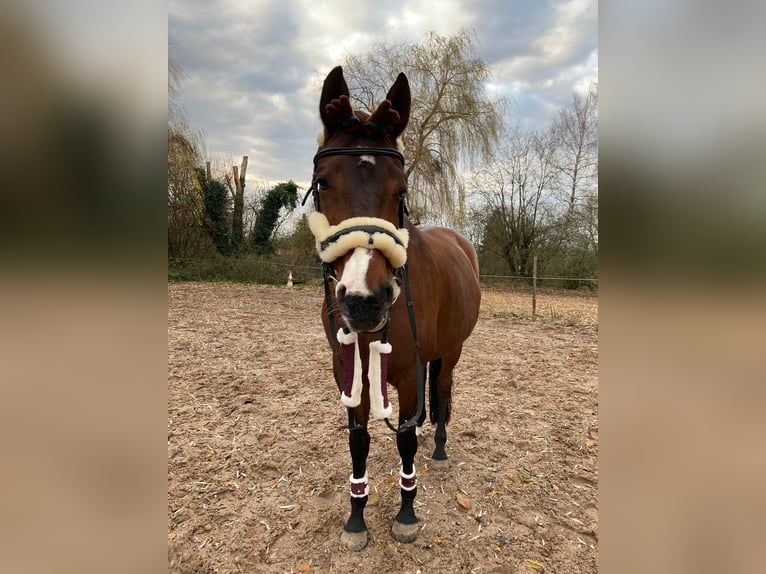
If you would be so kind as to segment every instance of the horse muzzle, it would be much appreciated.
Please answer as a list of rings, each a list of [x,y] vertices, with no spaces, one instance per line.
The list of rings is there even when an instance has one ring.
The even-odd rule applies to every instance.
[[[381,330],[386,324],[391,307],[399,295],[400,289],[392,270],[402,267],[407,259],[406,251],[409,238],[408,231],[382,219],[369,217],[357,217],[344,220],[337,225],[331,226],[324,214],[315,211],[309,218],[309,225],[316,239],[317,252],[324,263],[342,269],[335,291],[337,306],[347,327],[356,332],[375,332]]]
[[[349,293],[343,285],[339,285],[336,291],[336,299],[338,308],[345,323],[353,332],[378,332],[386,325],[391,307],[395,299],[394,294],[394,286],[389,283],[384,283],[373,293],[369,294]]]

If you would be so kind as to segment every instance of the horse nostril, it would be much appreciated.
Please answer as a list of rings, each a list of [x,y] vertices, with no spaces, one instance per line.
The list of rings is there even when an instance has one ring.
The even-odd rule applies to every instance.
[[[390,283],[385,283],[384,287],[384,291],[385,301],[389,302],[393,301],[394,289],[392,284]]]
[[[342,285],[338,285],[338,286],[336,290],[336,300],[340,306],[345,301],[346,295],[346,287]]]

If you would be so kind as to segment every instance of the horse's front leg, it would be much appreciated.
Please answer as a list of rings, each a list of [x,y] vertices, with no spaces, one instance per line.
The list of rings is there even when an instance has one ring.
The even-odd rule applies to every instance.
[[[353,470],[350,479],[350,490],[351,512],[350,516],[344,527],[341,537],[341,542],[351,551],[360,551],[366,546],[368,539],[368,533],[364,518],[364,510],[368,500],[369,489],[366,468],[366,463],[369,451],[370,436],[366,428],[358,427],[350,431],[349,440],[349,446],[352,459]]]
[[[391,535],[395,540],[404,543],[413,542],[417,537],[419,530],[419,523],[414,511],[413,504],[417,494],[417,488],[416,471],[414,465],[414,460],[418,445],[415,429],[413,426],[405,432],[397,434],[397,445],[400,455],[402,464],[399,481],[401,492],[401,507],[392,526]]]

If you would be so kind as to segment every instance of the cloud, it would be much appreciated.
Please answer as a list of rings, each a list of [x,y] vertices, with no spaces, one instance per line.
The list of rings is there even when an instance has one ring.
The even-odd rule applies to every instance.
[[[478,54],[495,72],[491,92],[513,99],[517,116],[532,124],[544,124],[570,99],[572,88],[588,83],[597,73],[596,0],[547,1],[531,0],[509,3],[504,0],[395,0],[385,3],[360,3],[356,0],[337,0],[329,5],[309,0],[220,1],[172,0],[169,9],[169,40],[189,79],[183,84],[182,102],[194,127],[204,130],[209,152],[232,156],[250,155],[249,175],[273,181],[306,178],[320,125],[317,111],[320,83],[332,67],[341,63],[347,54],[367,52],[375,42],[415,42],[430,30],[446,36],[464,28],[476,31]]]
[[[562,106],[568,104],[573,89],[583,89],[598,79],[597,4],[595,0],[573,0],[562,2],[549,2],[530,0],[509,4],[501,0],[490,0],[479,5],[493,17],[480,19],[476,28],[480,54],[492,68],[494,74],[492,86],[495,94],[509,98],[512,102],[511,119],[533,127],[541,127],[547,124]]]

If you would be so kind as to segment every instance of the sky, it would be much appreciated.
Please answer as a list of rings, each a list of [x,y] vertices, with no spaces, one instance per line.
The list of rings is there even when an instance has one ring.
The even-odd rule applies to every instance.
[[[247,185],[269,186],[290,179],[303,184],[310,178],[311,162],[321,126],[318,115],[319,94],[324,76],[348,54],[365,53],[376,42],[415,42],[432,30],[443,37],[466,29],[476,33],[476,53],[494,72],[486,91],[511,100],[511,122],[533,127],[544,127],[554,119],[559,109],[569,103],[573,91],[585,89],[598,78],[598,0],[388,0],[384,2],[361,2],[357,0],[169,0],[168,35],[170,55],[179,62],[185,73],[179,100],[193,129],[202,131],[208,156],[216,163],[239,164],[242,155],[249,156]],[[391,73],[393,81],[400,69]]]

